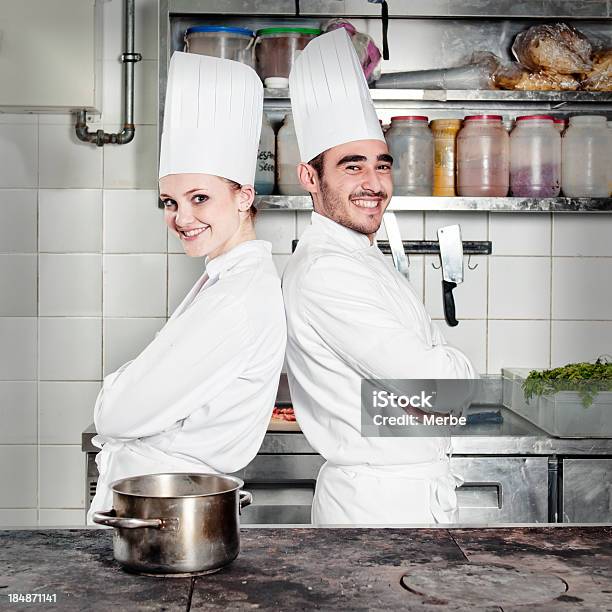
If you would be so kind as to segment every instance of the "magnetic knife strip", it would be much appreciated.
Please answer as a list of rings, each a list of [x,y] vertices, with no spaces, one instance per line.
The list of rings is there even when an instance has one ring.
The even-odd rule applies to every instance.
[[[440,252],[438,241],[424,240],[402,240],[404,250],[406,254],[439,254]],[[488,255],[492,253],[492,241],[463,241],[463,255]],[[384,240],[378,240],[377,245],[383,254],[391,254],[391,248],[388,241]],[[292,242],[292,252],[294,251],[299,241],[295,238]]]

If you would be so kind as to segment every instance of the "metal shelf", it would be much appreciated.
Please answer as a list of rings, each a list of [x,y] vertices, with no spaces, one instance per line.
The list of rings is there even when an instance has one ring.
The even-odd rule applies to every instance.
[[[437,101],[441,102],[450,101],[474,101],[548,103],[571,102],[580,102],[599,103],[608,105],[612,103],[612,92],[568,91],[521,91],[499,90],[455,90],[413,89],[370,89],[371,98],[375,101]],[[289,89],[264,89],[265,99],[274,100],[289,100]]]
[[[553,198],[547,199],[504,197],[426,197],[394,196],[389,206],[389,210],[400,211],[450,211],[459,212],[463,211],[535,213],[539,212],[596,213],[612,213],[612,198]],[[256,205],[259,210],[265,210],[308,211],[312,210],[312,201],[310,196],[257,196]]]

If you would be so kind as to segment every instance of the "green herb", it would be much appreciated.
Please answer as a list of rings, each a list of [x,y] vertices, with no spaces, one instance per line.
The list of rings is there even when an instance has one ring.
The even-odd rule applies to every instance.
[[[540,371],[534,370],[530,372],[523,384],[524,397],[527,402],[534,396],[550,395],[560,391],[571,391],[578,392],[585,408],[589,407],[597,394],[602,391],[612,391],[612,362],[605,357],[600,357],[593,363],[585,362],[570,364],[555,369]]]

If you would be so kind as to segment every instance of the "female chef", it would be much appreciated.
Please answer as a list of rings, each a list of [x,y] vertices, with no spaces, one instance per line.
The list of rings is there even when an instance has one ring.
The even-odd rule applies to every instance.
[[[95,406],[96,445],[102,449],[96,459],[99,471],[97,490],[88,516],[112,508],[111,482],[139,474],[170,472],[232,473],[246,466],[256,454],[263,439],[274,403],[285,349],[286,329],[280,282],[271,255],[271,244],[256,239],[253,223],[254,176],[262,116],[263,89],[253,69],[234,61],[178,52],[171,56],[160,155],[159,188],[167,226],[180,240],[188,256],[205,257],[206,270],[154,340],[133,360],[106,377]]]

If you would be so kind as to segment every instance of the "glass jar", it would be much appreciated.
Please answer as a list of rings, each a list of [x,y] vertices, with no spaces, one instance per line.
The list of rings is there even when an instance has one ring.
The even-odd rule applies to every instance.
[[[262,125],[257,160],[255,179],[255,190],[258,195],[269,195],[273,193],[275,181],[275,145],[276,141],[274,131],[266,114],[264,111],[262,119]]]
[[[563,134],[567,126],[567,120],[562,118],[554,118],[554,126],[560,134]]]
[[[385,136],[389,151],[394,160],[392,173],[395,195],[428,196],[432,195],[433,173],[433,136],[428,126],[428,118],[424,116],[396,116],[391,118],[391,125]]]
[[[571,116],[569,125],[562,139],[562,187],[565,197],[607,197],[609,193],[608,183],[609,149],[609,135],[605,116],[587,115]]]
[[[433,188],[432,195],[437,196],[456,196],[455,184],[456,166],[456,140],[457,134],[461,127],[462,121],[458,119],[442,119],[431,121],[430,127],[434,138],[434,159]]]
[[[282,195],[304,195],[308,193],[302,188],[297,175],[297,166],[301,160],[296,135],[292,114],[288,113],[285,117],[282,125],[277,134],[276,143],[276,166],[277,186],[278,192]]]
[[[457,190],[459,196],[484,197],[503,197],[507,195],[509,184],[509,136],[502,124],[502,117],[498,115],[476,115],[466,117],[462,128],[457,137]]]
[[[554,126],[553,118],[546,115],[517,116],[516,126],[510,137],[510,186],[512,195],[519,197],[548,198],[557,197],[560,191],[561,165],[561,137],[558,131]]]

